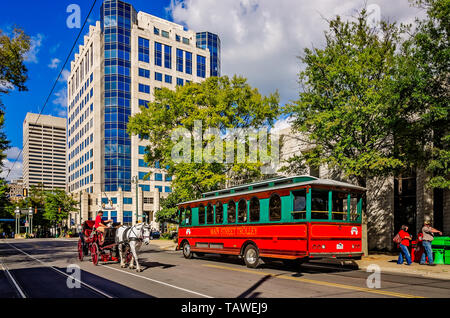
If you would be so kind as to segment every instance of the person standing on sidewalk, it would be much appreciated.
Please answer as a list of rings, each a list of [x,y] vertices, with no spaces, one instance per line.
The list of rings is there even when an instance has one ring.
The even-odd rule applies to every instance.
[[[400,236],[402,240],[400,244],[399,243],[400,248],[400,252],[397,264],[403,264],[403,258],[405,258],[407,262],[407,265],[411,265],[411,258],[409,250],[410,240],[412,239],[410,235],[407,231],[408,231],[408,226],[404,225],[402,225],[399,235]]]
[[[425,265],[425,256],[428,257],[428,265],[433,266],[437,265],[433,263],[432,242],[434,239],[434,235],[435,233],[439,233],[439,235],[442,235],[442,232],[431,227],[431,223],[428,219],[424,223],[424,228],[423,226],[422,231],[423,237],[422,244],[424,248],[424,253],[423,253],[420,261],[420,265]]]

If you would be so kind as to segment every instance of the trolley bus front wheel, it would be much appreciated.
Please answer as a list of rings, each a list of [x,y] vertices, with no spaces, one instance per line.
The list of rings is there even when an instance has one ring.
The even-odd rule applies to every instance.
[[[250,244],[245,248],[243,256],[244,256],[244,260],[247,267],[252,268],[257,268],[260,263],[259,253],[257,248],[254,245]]]
[[[186,259],[191,259],[193,256],[189,242],[186,241],[183,245],[183,254]]]

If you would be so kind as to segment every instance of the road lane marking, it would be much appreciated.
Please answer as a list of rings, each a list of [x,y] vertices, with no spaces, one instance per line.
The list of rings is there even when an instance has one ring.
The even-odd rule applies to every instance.
[[[267,272],[258,271],[236,268],[232,267],[215,265],[209,264],[205,264],[202,266],[213,268],[241,272],[254,274],[264,276],[271,276],[277,278],[302,282],[330,287],[333,287],[363,292],[372,293],[388,296],[403,298],[425,298],[425,297],[406,294],[388,291],[367,288],[348,285],[341,284],[302,278],[288,276],[284,276],[284,274],[275,274]]]
[[[9,271],[6,265],[2,261],[1,264],[3,270],[6,274],[9,279],[13,284],[16,289],[16,290],[22,298],[27,298],[26,296],[18,284]]]
[[[88,288],[102,295],[107,298],[113,298],[115,297],[109,295],[102,291],[98,289],[71,276],[50,265],[40,260],[25,252],[11,244],[7,243],[7,244],[11,246],[15,249],[27,256],[33,259],[47,267],[54,270],[55,271],[76,281]]]
[[[127,274],[140,278],[144,279],[157,283],[170,287],[187,292],[193,294],[206,298],[213,298],[213,297],[190,290],[177,286],[173,285],[160,281],[156,280],[140,275],[139,275],[122,270],[112,267],[105,265],[99,265],[101,266]]]

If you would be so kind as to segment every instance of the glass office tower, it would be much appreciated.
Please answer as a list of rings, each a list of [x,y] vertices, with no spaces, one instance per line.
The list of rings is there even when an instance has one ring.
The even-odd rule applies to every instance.
[[[215,34],[208,32],[202,32],[196,34],[197,47],[205,49],[209,49],[211,62],[210,65],[210,76],[214,76],[219,77],[221,76],[221,42],[219,37]]]
[[[101,22],[104,39],[104,76],[105,89],[104,93],[105,107],[105,115],[104,119],[105,125],[105,139],[104,192],[117,191],[119,187],[124,191],[131,191],[131,139],[126,130],[129,117],[131,113],[131,58],[131,26],[136,20],[136,12],[131,5],[117,0],[108,0],[103,3],[101,10]]]

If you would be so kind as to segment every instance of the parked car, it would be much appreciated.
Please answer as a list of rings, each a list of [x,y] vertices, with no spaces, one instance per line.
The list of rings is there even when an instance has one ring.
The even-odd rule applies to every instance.
[[[155,230],[156,231],[152,231],[151,234],[151,238],[154,239],[159,239],[160,237],[160,232]]]

